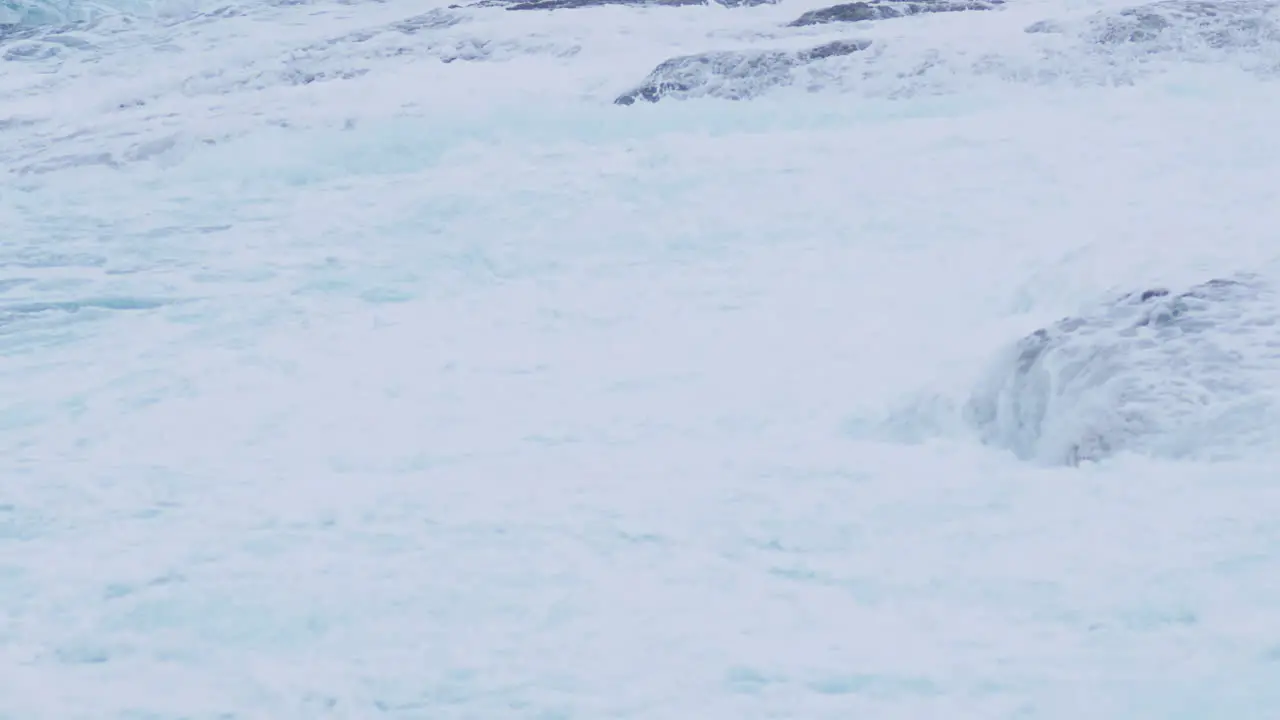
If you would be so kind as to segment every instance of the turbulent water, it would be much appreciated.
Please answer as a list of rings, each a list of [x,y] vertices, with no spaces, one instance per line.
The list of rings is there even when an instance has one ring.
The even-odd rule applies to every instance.
[[[1270,720],[1280,705],[1280,262],[1280,82],[1280,5],[1268,2],[1014,0],[728,3],[465,2],[0,2],[0,718],[6,720],[474,718],[737,720],[773,718],[1220,718]]]

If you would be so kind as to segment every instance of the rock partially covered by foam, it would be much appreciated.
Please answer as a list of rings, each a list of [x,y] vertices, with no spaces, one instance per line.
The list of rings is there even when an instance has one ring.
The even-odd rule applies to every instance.
[[[1248,276],[1211,281],[1180,292],[1159,288],[1126,295],[1089,314],[1064,319],[1024,338],[997,360],[988,378],[975,390],[964,412],[987,444],[1008,448],[1023,459],[1053,464],[1075,464],[1103,459],[1121,451],[1160,457],[1209,459],[1235,456],[1248,449],[1278,443],[1277,391],[1280,387],[1280,304],[1269,284]]]
[[[1113,16],[1101,16],[1093,22],[1093,39],[1104,44],[1129,43],[1171,47],[1202,46],[1212,48],[1249,47],[1280,41],[1280,19],[1277,15],[1280,3],[1269,0],[1234,0],[1227,2],[1208,2],[1196,0],[1166,0],[1158,3],[1126,9]]]
[[[1089,18],[1081,33],[1085,39],[1102,46],[1126,46],[1153,53],[1173,51],[1191,52],[1204,50],[1253,49],[1262,46],[1280,44],[1280,0],[1163,0],[1156,2],[1097,14]],[[1032,33],[1065,32],[1069,28],[1051,21],[1044,21],[1028,26],[1027,31]]]
[[[933,13],[989,10],[1003,4],[1003,0],[867,0],[836,5],[806,12],[788,25],[792,27],[798,27],[837,22],[856,22],[903,17],[911,15]]]
[[[771,88],[793,83],[795,69],[799,67],[831,58],[853,54],[869,47],[871,42],[860,40],[840,40],[797,52],[780,51],[716,52],[676,57],[659,64],[639,86],[616,98],[615,104],[630,105],[639,100],[656,102],[664,98],[686,98],[706,96],[735,100],[750,99]]]

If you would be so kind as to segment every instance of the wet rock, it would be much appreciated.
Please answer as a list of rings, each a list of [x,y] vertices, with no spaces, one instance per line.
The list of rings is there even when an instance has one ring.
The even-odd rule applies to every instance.
[[[1091,17],[1079,31],[1086,41],[1103,46],[1129,46],[1145,52],[1217,50],[1235,48],[1254,48],[1270,43],[1280,43],[1280,0],[1163,0],[1158,2],[1112,11],[1101,12]],[[1050,20],[1033,23],[1024,30],[1029,33],[1064,33],[1070,30],[1069,26]]]
[[[435,9],[426,13],[406,18],[393,24],[394,29],[406,35],[414,35],[424,30],[442,29],[452,27],[462,22],[464,18]]]
[[[1026,337],[998,359],[965,407],[966,418],[987,444],[1007,448],[1023,459],[1046,463],[1074,465],[1084,461],[1097,461],[1123,451],[1173,458],[1207,458],[1231,456],[1242,448],[1273,442],[1278,430],[1273,386],[1280,367],[1280,307],[1270,286],[1251,276],[1213,280],[1180,292],[1157,287],[1124,295],[1091,313],[1063,319]]]
[[[678,7],[716,4],[726,7],[742,7],[776,3],[779,0],[481,0],[465,6],[452,4],[451,8],[466,7],[504,7],[508,10],[515,11],[540,10],[557,10],[612,6],[643,7]]]
[[[870,41],[856,40],[839,40],[802,51],[796,54],[796,59],[802,63],[815,61],[827,58],[848,55],[867,49],[870,45]]]
[[[521,10],[547,10],[570,9],[616,5],[631,6],[678,6],[701,5],[708,4],[703,0],[529,0],[508,5],[505,9],[514,11]]]
[[[771,88],[792,83],[795,68],[808,64],[865,50],[872,43],[862,40],[840,40],[797,52],[780,51],[714,52],[673,58],[663,62],[636,88],[618,97],[614,103],[628,106],[639,100],[656,102],[664,98],[685,98],[707,96],[733,100],[742,100],[754,97]]]
[[[1236,0],[1213,2],[1194,0],[1166,0],[1152,4],[1125,9],[1116,14],[1098,16],[1092,24],[1093,40],[1105,44],[1129,43],[1181,45],[1187,42],[1202,43],[1210,47],[1252,46],[1263,42],[1280,40],[1280,26],[1277,22],[1277,10],[1280,4],[1272,1]]]
[[[798,27],[838,22],[856,22],[903,17],[913,15],[930,13],[989,10],[1003,4],[1004,0],[869,0],[861,2],[846,3],[807,12],[787,25],[791,27]]]

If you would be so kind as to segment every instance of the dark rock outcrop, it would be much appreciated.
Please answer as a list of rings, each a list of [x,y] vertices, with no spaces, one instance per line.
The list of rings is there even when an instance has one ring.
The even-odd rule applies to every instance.
[[[842,4],[807,12],[787,25],[791,27],[798,27],[838,22],[856,22],[903,17],[911,15],[932,13],[989,10],[1003,4],[1004,0],[867,0]]]
[[[973,394],[964,412],[985,443],[1009,449],[1023,459],[1057,465],[1100,460],[1123,450],[1164,457],[1227,457],[1240,448],[1271,442],[1279,431],[1272,384],[1280,367],[1280,306],[1267,283],[1248,277],[1214,280],[1181,292],[1158,288],[1126,295],[1090,314],[1064,319],[1023,339],[996,363],[989,377]]]
[[[656,102],[664,98],[685,98],[707,96],[735,100],[749,99],[770,88],[790,84],[793,79],[792,73],[798,67],[830,58],[848,55],[867,49],[871,42],[862,40],[841,40],[800,51],[715,52],[672,58],[658,65],[640,86],[616,98],[615,104],[630,105],[639,100]]]
[[[705,0],[527,0],[522,2],[517,2],[506,6],[506,10],[548,10],[571,9],[612,5],[639,6],[673,6],[706,5]]]
[[[779,0],[481,0],[465,7],[501,7],[513,11],[540,10],[557,10],[609,6],[646,7],[675,7],[716,4],[727,7],[741,7],[776,3]],[[453,4],[452,8],[463,7]]]

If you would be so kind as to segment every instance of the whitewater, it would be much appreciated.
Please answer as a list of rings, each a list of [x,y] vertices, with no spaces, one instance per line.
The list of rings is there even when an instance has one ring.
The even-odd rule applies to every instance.
[[[871,2],[876,17],[821,23],[825,1],[530,8],[431,0],[253,2],[0,0],[0,716],[3,720],[636,719],[1276,719],[1280,706],[1280,12],[1270,1],[1007,0],[895,17],[891,0]]]

